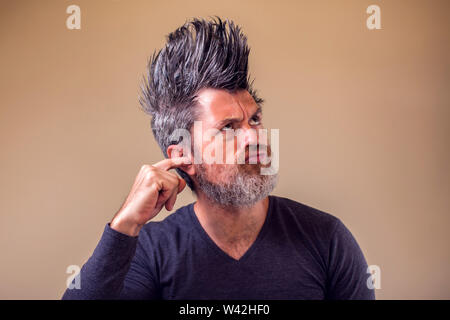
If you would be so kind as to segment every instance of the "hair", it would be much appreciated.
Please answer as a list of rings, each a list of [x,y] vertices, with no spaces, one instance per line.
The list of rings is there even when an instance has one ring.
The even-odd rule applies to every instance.
[[[211,21],[194,18],[166,36],[167,43],[158,53],[154,52],[148,61],[147,74],[143,78],[139,100],[141,106],[144,112],[152,116],[151,123],[152,132],[165,157],[168,158],[167,149],[169,145],[181,143],[178,141],[172,141],[171,136],[175,129],[185,129],[190,131],[193,124],[200,114],[197,105],[197,92],[203,88],[223,89],[231,93],[241,90],[247,90],[252,96],[257,104],[261,105],[265,101],[257,96],[257,92],[252,87],[253,82],[248,75],[248,57],[250,52],[245,35],[241,32],[241,28],[232,21],[228,20],[223,21],[216,15]],[[177,168],[177,171],[191,189],[195,192],[193,181],[185,172]]]

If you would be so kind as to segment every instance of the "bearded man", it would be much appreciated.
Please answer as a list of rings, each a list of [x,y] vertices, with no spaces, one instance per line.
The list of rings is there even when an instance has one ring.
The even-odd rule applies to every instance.
[[[276,156],[270,143],[262,138],[262,100],[257,94],[248,78],[248,57],[250,52],[246,37],[234,22],[217,17],[211,21],[193,19],[168,35],[165,47],[152,55],[142,87],[141,106],[151,117],[152,131],[166,159],[152,165],[143,165],[125,202],[105,228],[99,243],[80,271],[81,287],[66,290],[62,299],[335,299],[375,299],[374,291],[368,283],[368,267],[361,249],[350,232],[340,220],[332,215],[290,199],[271,195],[277,181],[277,171],[273,163]],[[177,196],[188,185],[196,197],[196,202],[180,208],[162,221],[151,221],[164,207],[170,211],[174,208]],[[180,141],[177,130],[186,130],[194,140]],[[195,123],[202,124],[195,131]],[[207,135],[208,130],[215,133]]]

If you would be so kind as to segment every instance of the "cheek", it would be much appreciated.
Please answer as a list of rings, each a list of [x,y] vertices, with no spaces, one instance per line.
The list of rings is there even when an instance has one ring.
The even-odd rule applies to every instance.
[[[236,153],[237,147],[237,138],[232,136],[232,137],[227,139],[226,134],[221,137],[217,137],[209,141],[204,142],[202,146],[202,151],[201,151],[203,163],[208,164],[208,161],[205,160],[205,157],[212,157],[216,160],[218,165],[223,164],[235,164]],[[222,150],[221,160],[219,155],[215,150]]]
[[[215,183],[219,183],[224,182],[229,180],[232,175],[233,177],[235,170],[235,166],[227,164],[209,164],[211,165],[204,164],[201,169],[204,170],[204,174],[207,176],[208,180]]]

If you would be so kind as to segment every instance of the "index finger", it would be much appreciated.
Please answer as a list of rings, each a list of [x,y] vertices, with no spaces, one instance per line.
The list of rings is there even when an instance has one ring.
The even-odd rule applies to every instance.
[[[178,168],[183,166],[184,165],[191,164],[191,162],[190,158],[186,157],[173,157],[175,158],[171,158],[165,159],[155,164],[153,164],[153,166],[166,171],[174,168]]]

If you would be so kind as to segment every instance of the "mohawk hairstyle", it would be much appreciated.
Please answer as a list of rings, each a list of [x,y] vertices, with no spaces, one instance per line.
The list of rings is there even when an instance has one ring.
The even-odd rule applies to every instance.
[[[247,39],[239,27],[229,20],[223,21],[216,15],[217,20],[207,21],[203,19],[194,18],[166,36],[167,43],[158,53],[154,52],[149,60],[147,68],[147,76],[143,79],[139,101],[144,112],[152,116],[151,123],[152,132],[166,158],[168,145],[181,143],[178,141],[172,141],[171,136],[175,129],[186,129],[190,131],[193,124],[199,115],[196,106],[197,92],[203,88],[212,88],[226,90],[231,93],[244,89],[250,93],[257,104],[261,105],[265,101],[258,97],[256,91],[252,87],[253,82],[248,75],[248,58],[250,50],[247,44]],[[185,172],[177,168],[177,171],[195,193],[193,182]]]

